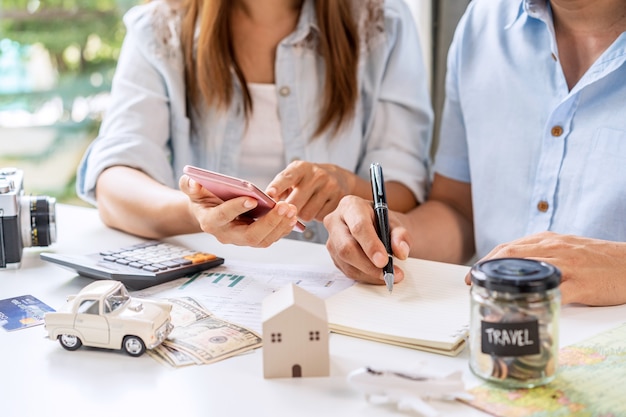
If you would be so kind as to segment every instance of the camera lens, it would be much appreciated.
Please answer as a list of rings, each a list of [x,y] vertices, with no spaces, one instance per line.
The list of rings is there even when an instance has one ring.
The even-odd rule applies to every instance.
[[[56,198],[45,196],[22,196],[20,201],[21,207],[21,226],[23,246],[25,247],[40,246],[38,247],[48,246],[56,241],[56,225],[55,210]]]

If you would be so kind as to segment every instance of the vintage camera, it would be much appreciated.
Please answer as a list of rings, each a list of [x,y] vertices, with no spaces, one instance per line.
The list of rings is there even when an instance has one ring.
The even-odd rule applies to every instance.
[[[23,171],[16,168],[0,168],[0,268],[9,268],[14,269],[19,268],[22,256],[23,248],[35,246],[44,247],[56,242],[55,199],[47,196],[25,196],[23,190]]]

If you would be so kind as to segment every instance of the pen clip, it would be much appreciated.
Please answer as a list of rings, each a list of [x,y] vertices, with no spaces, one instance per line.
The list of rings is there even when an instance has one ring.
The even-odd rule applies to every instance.
[[[381,207],[387,207],[384,183],[384,179],[381,165],[378,163],[372,163],[370,166],[370,177],[372,189],[373,198],[374,202],[374,208]]]

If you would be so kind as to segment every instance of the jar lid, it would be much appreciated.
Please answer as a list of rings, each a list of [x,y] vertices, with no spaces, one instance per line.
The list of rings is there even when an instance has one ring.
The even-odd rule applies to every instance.
[[[560,284],[561,278],[561,273],[558,268],[548,263],[529,259],[517,258],[502,258],[498,259],[493,259],[477,263],[471,268],[471,280],[473,284],[492,290],[513,293],[535,293],[542,292],[556,288]]]

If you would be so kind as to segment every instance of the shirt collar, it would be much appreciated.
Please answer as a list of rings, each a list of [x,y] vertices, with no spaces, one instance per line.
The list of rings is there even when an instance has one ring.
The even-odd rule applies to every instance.
[[[551,12],[549,2],[549,0],[520,0],[520,6],[515,14],[509,19],[505,29],[509,29],[511,27],[518,21],[524,18],[533,18],[541,20],[545,22],[551,22]]]
[[[297,25],[295,31],[285,38],[284,43],[289,44],[296,44],[304,41],[311,36],[319,36],[319,26],[318,26],[315,8],[315,0],[304,0]]]
[[[550,11],[549,0],[524,0],[524,9],[529,16],[538,19],[543,20],[551,14]]]

